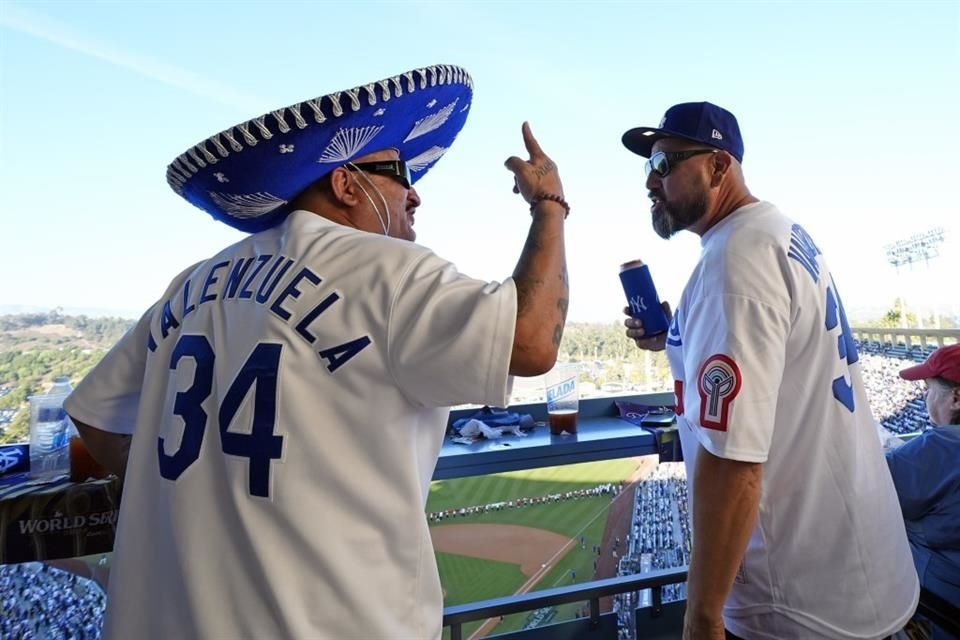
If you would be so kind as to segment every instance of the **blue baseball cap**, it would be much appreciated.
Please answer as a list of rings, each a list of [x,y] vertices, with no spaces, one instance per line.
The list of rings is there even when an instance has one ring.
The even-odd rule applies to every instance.
[[[726,151],[742,163],[744,147],[737,120],[731,112],[709,102],[679,103],[669,108],[657,128],[641,127],[631,129],[622,135],[622,142],[627,149],[643,157],[650,157],[654,143],[662,138],[675,137],[700,143]]]

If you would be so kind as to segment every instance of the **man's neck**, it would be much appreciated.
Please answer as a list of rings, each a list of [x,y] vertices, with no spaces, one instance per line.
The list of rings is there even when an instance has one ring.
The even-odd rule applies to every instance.
[[[743,207],[749,204],[759,202],[759,199],[755,197],[745,189],[730,192],[721,196],[717,203],[714,214],[704,218],[703,223],[699,228],[692,229],[701,237],[708,231],[731,214]]]

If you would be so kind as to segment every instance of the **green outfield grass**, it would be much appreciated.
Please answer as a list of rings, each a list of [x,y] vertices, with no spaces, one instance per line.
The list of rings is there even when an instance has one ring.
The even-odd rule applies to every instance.
[[[497,597],[504,595],[502,591],[505,585],[522,585],[526,579],[518,565],[490,560],[483,560],[469,557],[438,552],[436,556],[442,584],[446,592],[444,605],[451,605]],[[483,622],[475,622],[463,626],[464,638],[469,637]],[[449,629],[445,629],[445,637],[449,637]]]
[[[518,565],[490,560],[485,560],[464,556],[438,552],[436,556],[442,583],[446,592],[445,602],[449,605],[496,597],[503,595],[499,587],[504,584],[522,584],[526,579]],[[468,581],[447,578],[467,576],[472,577]]]
[[[591,547],[601,541],[612,496],[608,494],[595,497],[570,499],[446,519],[431,526],[447,524],[509,524],[539,528],[560,534],[578,541],[540,581],[535,589],[551,588],[573,583],[572,571],[576,573],[576,582],[592,580],[595,555]],[[630,476],[637,466],[635,458],[620,459],[433,482],[427,506],[427,512],[477,505],[593,487],[605,483],[618,483]],[[436,553],[442,584],[447,593],[446,606],[514,594],[526,580],[517,565],[444,553]],[[522,628],[530,614],[522,613],[506,617],[493,634]],[[573,618],[580,604],[563,605],[554,620]],[[464,638],[468,637],[481,623],[464,625]],[[583,547],[578,543],[581,535],[585,538]]]

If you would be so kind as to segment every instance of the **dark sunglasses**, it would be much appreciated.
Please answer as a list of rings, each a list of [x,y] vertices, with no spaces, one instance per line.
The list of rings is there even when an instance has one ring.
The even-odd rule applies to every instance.
[[[675,165],[682,161],[694,156],[709,153],[717,153],[719,149],[702,149],[697,150],[674,152],[669,152],[659,151],[653,154],[645,164],[645,175],[649,176],[651,172],[655,172],[662,178],[667,176],[671,169],[671,165]]]
[[[391,161],[376,161],[345,164],[344,168],[352,171],[361,170],[371,173],[388,177],[393,179],[400,184],[407,190],[411,189],[412,181],[411,174],[409,169],[405,162],[401,160],[393,160]]]

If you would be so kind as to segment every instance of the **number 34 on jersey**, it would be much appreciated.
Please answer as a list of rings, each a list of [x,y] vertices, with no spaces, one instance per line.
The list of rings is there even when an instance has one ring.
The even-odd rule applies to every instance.
[[[247,458],[249,462],[248,492],[254,496],[269,497],[270,461],[281,458],[283,437],[275,434],[278,372],[282,348],[280,344],[263,342],[257,345],[242,366],[224,396],[216,417],[220,447],[224,454]],[[170,369],[175,371],[190,359],[194,365],[193,378],[188,388],[175,395],[172,412],[183,421],[183,433],[179,447],[172,455],[165,452],[165,437],[158,437],[157,447],[160,475],[174,482],[198,459],[210,418],[202,405],[211,394],[216,356],[207,338],[202,335],[181,335],[171,355]],[[248,433],[231,432],[230,427],[244,399],[254,387],[252,430]]]

